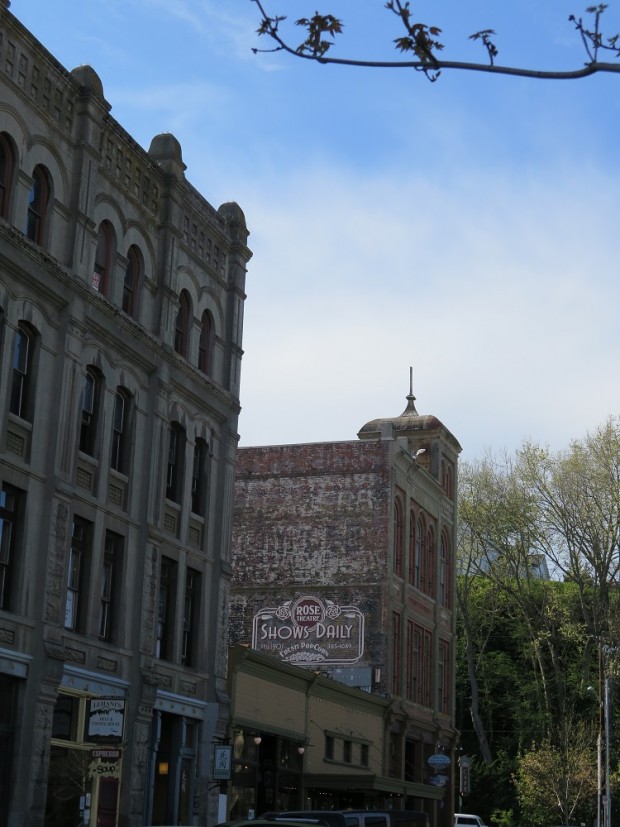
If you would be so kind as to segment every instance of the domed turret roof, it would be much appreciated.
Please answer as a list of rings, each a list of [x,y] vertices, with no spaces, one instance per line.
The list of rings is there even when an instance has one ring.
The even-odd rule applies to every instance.
[[[89,65],[85,64],[72,69],[71,74],[76,81],[83,87],[91,91],[93,94],[102,99],[104,98],[103,86],[100,78],[96,71]]]
[[[357,435],[359,439],[378,439],[385,433],[389,426],[393,429],[394,437],[421,435],[426,432],[429,437],[433,435],[437,436],[441,435],[451,443],[457,452],[461,451],[461,447],[454,435],[446,428],[438,418],[432,415],[420,415],[417,411],[415,405],[416,398],[413,394],[411,386],[410,391],[406,398],[407,402],[406,408],[399,416],[388,418],[377,418],[366,423],[360,430]]]

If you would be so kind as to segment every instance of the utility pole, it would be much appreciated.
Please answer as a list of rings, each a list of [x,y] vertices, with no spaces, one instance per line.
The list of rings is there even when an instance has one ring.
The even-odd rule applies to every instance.
[[[612,686],[612,675],[609,668],[609,656],[618,654],[620,651],[620,647],[603,646],[602,650],[603,654],[602,670],[603,690],[604,724],[605,746],[605,786],[604,809],[604,822],[603,827],[611,827],[611,789],[610,766],[611,740],[611,726],[612,700],[611,696]]]
[[[610,773],[610,752],[611,730],[611,700],[610,696],[611,692],[610,686],[611,678],[605,674],[604,683],[604,708],[605,730],[605,808],[604,806],[605,822],[604,827],[611,827],[611,796]]]

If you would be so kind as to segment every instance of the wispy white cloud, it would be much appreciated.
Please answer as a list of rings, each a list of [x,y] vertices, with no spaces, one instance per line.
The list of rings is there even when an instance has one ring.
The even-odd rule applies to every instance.
[[[437,414],[458,437],[470,456],[486,446],[512,446],[526,435],[561,446],[620,409],[620,384],[615,380],[620,353],[617,220],[620,166],[617,150],[620,104],[611,76],[561,84],[446,72],[436,85],[413,73],[342,70],[309,64],[281,54],[253,56],[257,12],[250,0],[88,0],[82,3],[13,0],[12,7],[65,65],[89,62],[100,75],[114,116],[145,147],[157,132],[172,131],[181,143],[190,181],[214,204],[237,199],[247,215],[254,254],[248,273],[240,429],[243,443],[353,438],[365,420],[402,411],[412,363],[419,411]],[[432,15],[446,31],[446,47],[459,54],[473,28],[491,25],[498,29],[502,62],[543,57],[550,65],[570,64],[574,56],[568,14],[577,10],[570,0],[552,3],[475,4],[444,0]],[[380,39],[391,56],[392,18],[380,5],[341,0],[350,49]],[[274,0],[273,9],[308,9],[305,0]],[[73,36],[65,35],[69,15]]]
[[[208,8],[208,4],[201,3],[196,0],[189,2],[186,0],[140,0],[141,5],[147,8],[155,9],[184,23],[188,24],[195,32],[202,33],[206,29],[205,18],[205,12]]]
[[[620,288],[611,263],[619,257],[613,222],[620,201],[604,178],[566,176],[556,169],[535,180],[473,176],[432,183],[416,175],[363,181],[326,170],[309,170],[265,193],[262,181],[246,188],[243,205],[251,227],[256,226],[255,255],[248,273],[241,432],[243,444],[352,438],[368,418],[397,415],[405,403],[409,365],[414,363],[420,412],[436,414],[461,439],[469,456],[488,445],[514,444],[527,437],[564,444],[620,409],[620,392],[612,378],[620,353],[616,322]]]

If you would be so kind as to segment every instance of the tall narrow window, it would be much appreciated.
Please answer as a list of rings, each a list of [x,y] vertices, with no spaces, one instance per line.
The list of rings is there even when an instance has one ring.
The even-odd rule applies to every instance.
[[[166,484],[166,498],[178,504],[181,500],[182,484],[184,468],[185,438],[185,432],[181,426],[177,423],[172,423],[169,430],[168,453]]]
[[[192,486],[191,509],[193,513],[204,516],[206,512],[207,476],[207,470],[208,448],[206,441],[198,437],[195,442],[194,451],[192,477]]]
[[[7,219],[9,215],[9,210],[13,187],[15,163],[15,154],[13,148],[12,142],[6,134],[0,132],[0,217]]]
[[[426,550],[426,570],[425,593],[432,597],[435,596],[436,559],[435,546],[435,534],[433,526],[429,526],[427,531]]]
[[[184,609],[181,661],[183,666],[196,666],[196,655],[197,631],[199,623],[201,584],[201,577],[200,572],[188,567],[186,573]]]
[[[442,486],[445,492],[446,496],[452,499],[453,493],[453,473],[452,464],[446,460],[442,460],[441,468],[442,482]]]
[[[48,212],[51,199],[51,189],[49,176],[43,166],[37,165],[33,172],[32,183],[28,198],[26,229],[26,236],[36,243],[42,245],[45,239]]]
[[[123,389],[119,388],[115,395],[112,426],[111,467],[120,473],[127,475],[129,467],[130,417],[130,400],[127,392]]]
[[[112,279],[112,272],[114,249],[114,232],[110,223],[104,220],[99,228],[96,252],[91,284],[95,290],[105,295],[110,295]]]
[[[432,703],[432,637],[431,632],[425,629],[422,638],[422,675],[421,673],[422,694],[421,703],[427,707],[431,707]]]
[[[414,624],[413,637],[413,668],[412,697],[415,702],[421,703],[421,688],[422,658],[422,629],[418,626]]]
[[[404,781],[413,782],[416,780],[415,776],[416,760],[415,761],[416,746],[415,742],[408,738],[405,742],[405,754],[404,777]]]
[[[423,546],[423,537],[425,529],[424,523],[419,516],[416,522],[415,553],[415,563],[414,584],[416,588],[420,588],[422,562]]]
[[[401,578],[403,574],[403,509],[400,499],[396,498],[394,502],[393,529],[394,534],[393,539],[393,567],[394,573]]]
[[[179,299],[179,306],[176,319],[174,348],[177,353],[186,358],[188,357],[189,347],[189,335],[191,315],[191,301],[187,291],[183,290],[180,294]]]
[[[414,510],[411,508],[409,515],[409,539],[408,562],[408,583],[411,585],[415,585],[416,579],[416,517]]]
[[[212,376],[213,346],[213,320],[209,311],[204,311],[201,321],[201,327],[199,345],[199,355],[198,366],[200,370],[208,376]]]
[[[127,266],[125,272],[123,287],[122,306],[123,311],[134,318],[137,318],[138,302],[138,291],[141,280],[142,263],[140,254],[138,249],[134,244],[129,248]]]
[[[173,631],[174,621],[177,562],[162,556],[161,564],[158,597],[158,615],[156,645],[155,656],[164,660],[171,659],[173,651]]]
[[[24,325],[20,324],[15,335],[12,368],[12,381],[10,403],[10,410],[14,415],[32,422],[33,394],[33,377],[32,373],[34,334]]]
[[[20,500],[23,493],[8,485],[3,485],[0,491],[0,609],[8,611],[14,610],[14,576],[16,563],[15,559],[18,528],[18,522],[21,518]]]
[[[392,612],[392,695],[401,695],[401,615],[397,612]]]
[[[437,710],[447,714],[449,710],[450,691],[449,646],[448,642],[444,641],[440,641],[438,651],[437,682]]]
[[[86,597],[87,571],[89,563],[87,557],[89,549],[90,535],[90,523],[76,516],[73,522],[67,572],[67,582],[64,625],[66,629],[77,632],[84,632],[84,623],[86,612]]]
[[[451,608],[451,575],[449,555],[449,542],[445,531],[441,533],[440,548],[439,573],[439,581],[438,596],[440,605]]]
[[[105,640],[112,640],[116,635],[117,616],[116,608],[119,604],[118,596],[119,576],[122,563],[123,539],[120,535],[107,531],[105,538],[105,543],[100,585],[99,637]]]
[[[414,692],[415,683],[414,679],[415,667],[414,628],[414,623],[411,619],[407,620],[406,639],[406,698],[411,701],[415,700],[415,690]]]
[[[352,742],[347,739],[343,739],[343,762],[350,764],[352,761]]]
[[[79,450],[91,456],[95,454],[99,407],[101,391],[101,381],[100,376],[94,368],[89,367],[84,378],[81,401],[81,416]]]

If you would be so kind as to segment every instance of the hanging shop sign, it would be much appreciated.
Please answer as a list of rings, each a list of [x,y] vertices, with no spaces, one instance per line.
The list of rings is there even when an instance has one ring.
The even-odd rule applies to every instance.
[[[284,661],[302,666],[319,664],[348,664],[356,662],[362,657],[364,649],[364,616],[356,606],[341,606],[330,600],[324,600],[308,594],[293,600],[288,600],[278,606],[261,609],[253,618],[252,648],[279,657]]]
[[[214,746],[214,751],[212,767],[212,779],[218,781],[225,781],[230,780],[231,776],[232,752],[232,747],[229,745]]]
[[[470,794],[470,777],[471,759],[466,756],[462,756],[459,761],[460,775],[460,794],[464,796]]]
[[[122,740],[125,710],[125,700],[117,698],[93,698],[89,700],[87,727],[87,737],[89,741],[106,740]]]
[[[120,749],[94,749],[90,751],[89,776],[92,777],[120,778],[121,757],[122,753]]]
[[[451,759],[448,755],[440,753],[432,755],[428,758],[428,763],[431,767],[436,768],[444,768],[448,767],[451,763]]]

